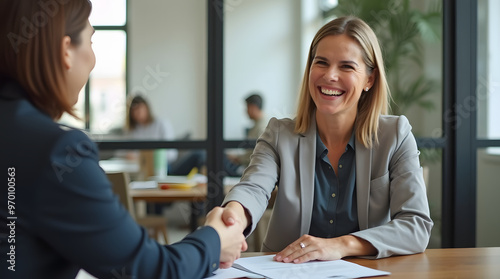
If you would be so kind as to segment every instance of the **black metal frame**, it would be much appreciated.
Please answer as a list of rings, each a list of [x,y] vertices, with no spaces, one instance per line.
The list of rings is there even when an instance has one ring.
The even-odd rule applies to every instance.
[[[418,147],[443,149],[442,166],[443,170],[442,207],[442,247],[474,247],[476,242],[476,159],[477,149],[492,146],[500,146],[500,140],[491,140],[477,139],[477,107],[471,107],[465,118],[459,110],[465,105],[471,105],[469,100],[475,100],[477,77],[476,63],[477,37],[477,0],[443,0],[443,125],[444,134],[443,138],[417,138]],[[177,141],[169,142],[147,141],[136,142],[116,141],[102,141],[98,143],[101,149],[151,149],[160,148],[203,149],[207,150],[208,192],[208,210],[220,204],[224,196],[222,180],[225,175],[223,167],[224,148],[252,147],[256,143],[249,141],[226,141],[223,137],[223,36],[224,0],[207,0],[208,20],[208,32],[207,119],[207,139],[203,141]]]

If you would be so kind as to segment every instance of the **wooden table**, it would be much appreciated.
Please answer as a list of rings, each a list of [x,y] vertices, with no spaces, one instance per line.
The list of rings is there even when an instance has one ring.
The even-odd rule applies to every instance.
[[[205,202],[207,198],[207,189],[206,185],[201,185],[185,190],[167,189],[169,190],[155,189],[131,189],[129,193],[134,202],[139,201],[152,202],[165,203],[183,201],[191,202],[191,213],[190,228],[193,232],[198,226],[197,220],[199,216],[204,216],[205,212]]]
[[[480,279],[495,278],[500,278],[500,247],[494,247],[492,248],[466,248],[444,249],[428,249],[424,253],[405,256],[397,256],[375,260],[371,260],[356,258],[348,258],[344,260],[351,262],[367,267],[390,272],[392,275],[375,278],[390,278],[417,279],[428,278],[432,279],[443,278],[476,278]],[[242,253],[243,257],[263,255],[268,253]]]
[[[133,200],[136,201],[142,200],[148,202],[171,202],[182,201],[201,202],[206,201],[207,191],[206,185],[201,185],[194,187],[187,190],[167,189],[169,190],[155,189],[131,189],[130,194]]]

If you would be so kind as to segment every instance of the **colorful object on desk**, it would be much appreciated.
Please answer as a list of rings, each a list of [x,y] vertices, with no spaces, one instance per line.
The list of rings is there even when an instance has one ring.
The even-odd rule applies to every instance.
[[[196,182],[192,181],[194,182],[178,183],[168,183],[160,182],[158,183],[158,187],[163,190],[173,189],[184,190],[188,190],[197,185]]]
[[[187,176],[188,181],[189,180],[193,180],[194,176],[198,173],[198,169],[197,167],[193,167],[192,169]]]
[[[197,185],[198,184],[194,179],[195,175],[197,174],[198,170],[195,166],[187,176],[167,176],[158,178],[158,186],[159,188],[164,190],[173,189],[184,190],[188,190]]]

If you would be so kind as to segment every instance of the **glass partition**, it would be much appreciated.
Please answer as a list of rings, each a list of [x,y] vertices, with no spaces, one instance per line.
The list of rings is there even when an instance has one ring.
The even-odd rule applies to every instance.
[[[477,137],[487,139],[500,139],[500,125],[497,123],[500,118],[500,111],[497,106],[500,102],[500,70],[497,66],[500,62],[500,55],[497,50],[500,43],[500,35],[497,27],[500,23],[499,15],[500,13],[500,2],[492,0],[478,0],[478,21],[477,68],[478,76],[476,97],[469,100],[461,106],[461,115],[466,118],[472,110],[478,109],[477,126]]]
[[[125,116],[126,98],[125,94],[126,88],[125,80],[126,64],[126,33],[123,31],[101,31],[97,30],[93,36],[93,47],[96,57],[96,64],[90,76],[90,81],[89,85],[90,89],[90,129],[91,133],[100,135],[107,134],[120,134],[125,124]]]
[[[420,148],[420,160],[423,170],[424,179],[426,186],[429,205],[432,220],[434,221],[434,226],[431,232],[431,238],[428,247],[431,248],[441,248],[442,212],[442,180],[443,182],[442,173],[442,150],[434,148]]]
[[[246,98],[254,94],[262,96],[262,107],[264,123],[271,117],[292,117],[295,113],[296,100],[303,70],[301,62],[307,54],[307,50],[301,49],[306,32],[307,25],[313,25],[319,21],[319,16],[309,22],[304,22],[304,16],[301,12],[301,5],[317,5],[311,1],[297,1],[279,0],[274,1],[258,0],[254,1],[228,1],[224,10],[224,113],[224,139],[229,140],[241,140],[247,137],[246,131],[255,124],[247,112]],[[320,10],[316,9],[316,15]]]
[[[157,0],[149,1],[129,0],[128,19],[128,93],[129,99],[139,94],[148,101],[151,112],[158,121],[165,123],[170,123],[174,136],[168,140],[201,140],[206,138],[207,92],[206,70],[207,66],[207,22],[206,1],[169,1]],[[150,140],[158,140],[151,136]]]
[[[497,236],[500,235],[500,220],[498,217],[498,212],[500,212],[500,205],[498,202],[498,198],[500,195],[500,147],[493,148],[485,148],[477,150],[477,212],[476,243],[478,247],[489,247],[500,246],[500,240]]]

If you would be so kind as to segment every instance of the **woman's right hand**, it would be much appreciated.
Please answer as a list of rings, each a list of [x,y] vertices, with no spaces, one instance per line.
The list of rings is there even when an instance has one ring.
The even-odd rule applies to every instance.
[[[244,208],[240,203],[235,201],[231,201],[224,206],[224,210],[222,214],[222,219],[227,226],[229,226],[236,223],[236,222],[240,222],[243,226],[243,228],[242,232],[245,230],[248,225],[250,219],[249,216]]]
[[[229,268],[235,260],[240,257],[241,251],[245,251],[248,247],[243,233],[244,227],[241,221],[237,218],[233,219],[230,226],[223,222],[223,212],[226,210],[220,207],[216,207],[207,214],[205,225],[213,227],[217,232],[220,239],[221,245],[220,268]]]

